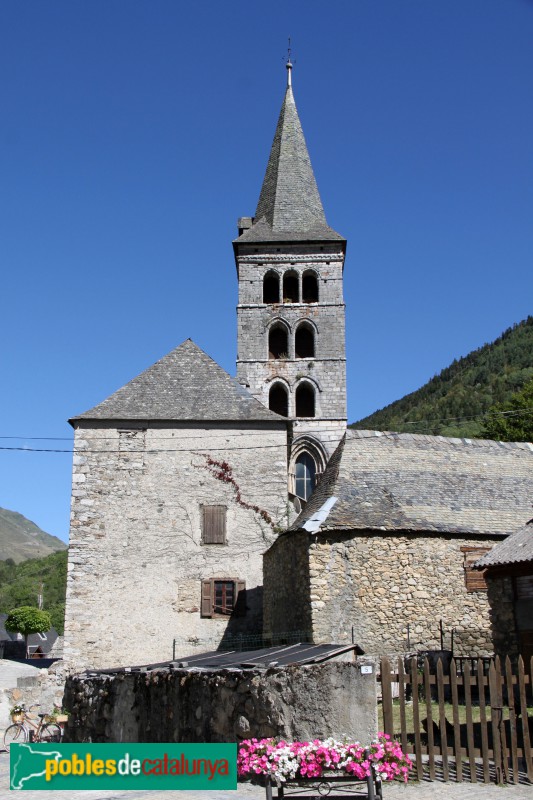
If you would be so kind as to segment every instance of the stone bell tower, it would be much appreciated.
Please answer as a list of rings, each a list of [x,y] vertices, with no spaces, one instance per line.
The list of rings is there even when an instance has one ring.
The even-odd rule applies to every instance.
[[[289,490],[305,501],[346,429],[345,307],[343,297],[343,269],[347,241],[327,224],[294,99],[291,82],[292,64],[287,62],[287,86],[255,215],[238,219],[239,237],[233,242],[239,283],[237,379],[268,408],[293,420],[293,438],[291,452]]]

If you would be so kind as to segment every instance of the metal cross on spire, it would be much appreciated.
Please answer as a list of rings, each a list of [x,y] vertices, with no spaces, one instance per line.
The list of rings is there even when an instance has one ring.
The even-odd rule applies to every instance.
[[[292,84],[291,76],[292,70],[293,65],[291,61],[291,39],[289,36],[288,40],[287,61],[286,60],[287,78],[287,86],[291,86]]]

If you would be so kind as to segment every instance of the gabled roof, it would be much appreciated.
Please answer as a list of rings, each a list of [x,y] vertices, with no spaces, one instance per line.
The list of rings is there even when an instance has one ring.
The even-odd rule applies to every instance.
[[[298,530],[320,509],[329,497],[339,498],[320,527],[322,531],[337,530],[423,531],[439,533],[485,535],[506,535],[530,516],[533,493],[533,445],[526,443],[505,443],[482,440],[455,439],[435,436],[348,430],[346,436],[333,455],[319,484],[306,507],[291,526],[290,530]]]
[[[256,399],[240,384],[227,373],[191,340],[186,341],[102,402],[90,410],[71,419],[71,423],[81,420],[210,421],[256,421],[287,422],[284,418],[272,412]]]
[[[292,87],[288,84],[283,102],[257,207],[253,225],[236,240],[239,244],[249,242],[287,241],[346,240],[327,225],[323,208],[293,96]]]
[[[533,562],[533,520],[530,520],[526,525],[508,536],[503,542],[499,542],[492,550],[476,562],[474,566],[480,569],[489,567],[493,567],[520,564],[528,562]]]

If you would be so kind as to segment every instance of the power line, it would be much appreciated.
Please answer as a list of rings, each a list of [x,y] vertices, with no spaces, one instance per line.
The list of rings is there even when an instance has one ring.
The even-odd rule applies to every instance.
[[[199,455],[206,455],[205,450],[213,451],[230,452],[242,450],[273,449],[285,448],[285,443],[265,445],[233,446],[228,443],[220,446],[205,445],[202,447],[186,447],[162,449],[151,448],[147,449],[129,450],[78,448],[66,449],[15,447],[0,446],[0,451],[40,452],[49,453],[57,453],[81,455],[89,455],[101,453],[106,454],[113,454],[134,455],[139,454],[148,455],[162,453],[189,452]],[[383,432],[382,437],[391,437],[395,434],[391,432]],[[362,439],[375,439],[375,435],[358,438]]]
[[[188,437],[189,446],[174,448],[154,448],[134,450],[123,450],[83,448],[39,448],[23,446],[0,446],[0,451],[9,452],[34,452],[82,455],[102,453],[110,454],[119,453],[139,453],[150,454],[180,452],[193,452],[199,454],[205,449],[205,445],[200,448],[189,445],[196,440],[202,440],[206,437],[198,435]],[[445,422],[456,421],[479,420],[488,418],[529,416],[533,415],[533,409],[487,412],[477,415],[427,419],[400,422],[399,426],[411,425],[426,429]],[[209,450],[228,451],[264,449],[276,449],[283,445],[275,444],[267,445],[263,444],[244,446],[233,446],[229,441],[220,446],[209,445]],[[51,441],[72,441],[72,437],[40,437],[18,436],[0,436],[0,440]],[[378,431],[383,437],[390,437],[394,435],[395,431]],[[246,437],[253,436],[264,437],[264,432],[247,432]],[[103,436],[97,438],[101,441],[116,441],[116,437]],[[221,432],[217,437],[212,430],[211,438],[226,438],[229,434]],[[338,432],[338,428],[321,428],[320,432]],[[174,440],[174,436],[157,437],[159,441]],[[358,438],[363,439],[375,439],[375,435]],[[142,428],[132,428],[124,430],[147,430]]]
[[[490,412],[488,411],[477,414],[452,417],[442,417],[412,421],[408,420],[398,423],[402,425],[420,425],[424,423],[433,424],[454,421],[479,420],[487,418],[520,416],[533,414],[533,409],[523,409],[519,410],[499,411]],[[0,440],[48,441],[72,441],[74,437],[55,437],[15,435],[0,435]],[[338,427],[320,427],[320,432],[338,432]],[[248,431],[246,436],[264,436],[264,431]],[[117,436],[100,436],[99,439],[103,441],[115,441]],[[159,441],[173,440],[175,436],[158,436]],[[146,430],[146,428],[124,428],[118,430]],[[203,436],[190,436],[188,440],[203,439]],[[0,447],[0,449],[22,449],[31,451],[31,448],[15,448]],[[217,435],[224,438],[228,433],[221,432]],[[72,452],[69,450],[57,450],[57,452]],[[158,428],[150,428],[150,430],[158,430]],[[216,435],[212,430],[211,435]],[[56,450],[49,450],[55,453]],[[356,423],[348,423],[352,425]]]

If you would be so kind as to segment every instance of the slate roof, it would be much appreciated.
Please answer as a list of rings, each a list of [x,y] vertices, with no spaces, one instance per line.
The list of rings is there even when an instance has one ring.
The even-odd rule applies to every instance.
[[[484,440],[457,439],[434,436],[349,430],[332,457],[324,474],[309,502],[289,530],[299,530],[331,496],[339,498],[321,526],[321,531],[336,530],[424,531],[439,533],[484,535],[493,534],[506,535],[530,516],[533,497],[533,445],[526,443],[503,443]]]
[[[236,243],[276,241],[305,241],[328,240],[346,241],[327,224],[323,208],[297,111],[291,86],[287,86],[257,207],[253,225],[237,239]]]
[[[526,525],[508,536],[503,542],[499,542],[492,550],[476,562],[474,567],[481,569],[483,568],[517,564],[529,562],[533,562],[533,520],[530,520]]]
[[[256,421],[287,422],[284,418],[272,412],[256,399],[240,384],[227,373],[191,340],[186,341],[95,407],[71,419],[71,423],[81,420],[208,421]]]

